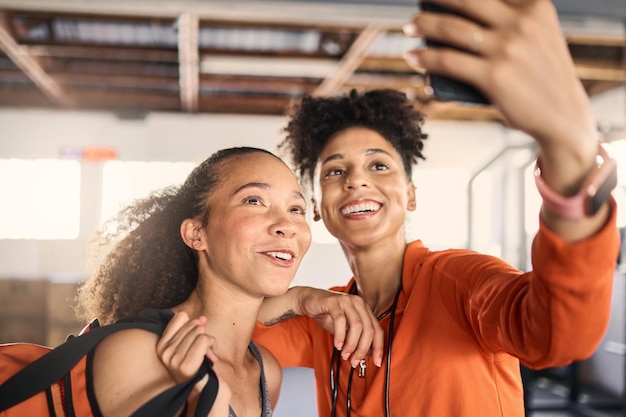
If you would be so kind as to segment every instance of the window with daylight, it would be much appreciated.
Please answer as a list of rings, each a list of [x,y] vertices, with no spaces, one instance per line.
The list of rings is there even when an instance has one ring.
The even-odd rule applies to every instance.
[[[152,191],[173,185],[181,185],[196,164],[192,162],[151,162],[129,161],[110,161],[103,164],[101,221],[106,221],[115,216],[120,209],[137,199],[147,197]]]
[[[76,161],[45,159],[0,159],[0,186],[3,196],[0,206],[0,239],[32,239],[41,240],[76,239],[79,233],[80,219],[80,186],[81,170],[80,163]]]

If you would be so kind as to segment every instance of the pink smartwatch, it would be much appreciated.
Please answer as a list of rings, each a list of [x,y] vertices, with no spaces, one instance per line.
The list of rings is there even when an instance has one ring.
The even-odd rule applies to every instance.
[[[617,186],[617,166],[615,160],[611,159],[605,149],[600,143],[598,154],[602,159],[602,163],[594,167],[587,177],[584,181],[579,192],[573,196],[565,197],[557,193],[546,184],[541,176],[540,158],[538,157],[535,168],[535,182],[539,193],[543,199],[543,205],[548,211],[566,219],[576,219],[595,214],[599,209],[609,198],[612,191]]]

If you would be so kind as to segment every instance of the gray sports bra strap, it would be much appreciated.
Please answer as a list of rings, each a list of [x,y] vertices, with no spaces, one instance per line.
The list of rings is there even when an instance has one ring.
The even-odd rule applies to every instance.
[[[272,417],[272,411],[271,402],[269,396],[267,384],[265,376],[263,361],[261,355],[256,346],[253,342],[250,342],[249,349],[256,359],[259,364],[261,372],[260,373],[260,385],[259,387],[261,395],[262,401],[261,407],[262,409],[261,417]],[[229,406],[229,417],[237,417],[234,411]]]

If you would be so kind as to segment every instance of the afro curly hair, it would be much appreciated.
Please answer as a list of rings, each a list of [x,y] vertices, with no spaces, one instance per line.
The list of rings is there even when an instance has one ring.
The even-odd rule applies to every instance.
[[[288,134],[278,149],[284,149],[289,154],[295,169],[302,181],[312,189],[316,165],[320,154],[328,141],[338,133],[350,127],[364,127],[376,131],[388,141],[401,156],[406,174],[410,178],[412,174],[412,168],[419,159],[425,159],[422,152],[427,135],[421,131],[424,116],[413,107],[404,93],[389,89],[379,89],[360,93],[354,89],[348,94],[335,97],[318,97],[304,96],[300,102],[293,106],[288,115],[290,119],[283,131]]]

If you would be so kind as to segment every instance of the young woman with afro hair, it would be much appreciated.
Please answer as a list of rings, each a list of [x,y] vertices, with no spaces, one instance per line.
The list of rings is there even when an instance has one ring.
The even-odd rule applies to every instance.
[[[285,295],[265,299],[253,340],[269,349],[284,367],[314,368],[319,416],[370,417],[391,416],[520,417],[525,414],[520,362],[530,368],[559,367],[591,356],[601,341],[610,316],[612,284],[619,244],[615,202],[608,192],[614,185],[614,165],[600,147],[587,95],[577,76],[552,3],[548,0],[432,0],[475,19],[424,12],[418,14],[404,28],[407,35],[431,38],[457,48],[425,48],[409,52],[405,59],[414,66],[464,81],[479,89],[507,120],[509,126],[525,132],[537,141],[539,176],[536,181],[543,198],[539,228],[532,246],[532,271],[520,271],[498,258],[464,249],[432,251],[421,241],[406,242],[403,225],[406,213],[417,206],[411,168],[423,155],[425,134],[421,130],[422,118],[402,93],[386,90],[361,93],[355,91],[340,97],[305,97],[290,114],[284,146],[313,195],[315,215],[338,240],[354,276],[329,290],[293,286]],[[599,185],[602,192],[589,199],[595,206],[584,206],[585,194]],[[604,163],[598,166],[597,153],[603,154]]]

